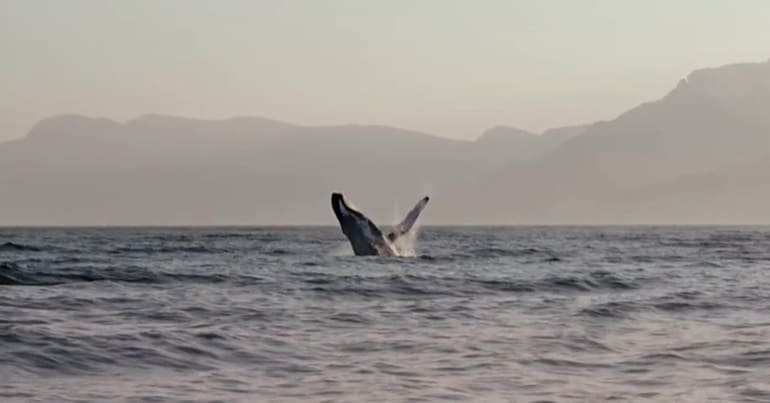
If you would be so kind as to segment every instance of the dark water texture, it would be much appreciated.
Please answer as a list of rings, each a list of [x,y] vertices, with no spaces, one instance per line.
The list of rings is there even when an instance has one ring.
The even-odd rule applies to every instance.
[[[528,402],[770,402],[770,228],[423,228],[416,258],[351,257],[339,228],[37,229],[0,229],[0,401],[254,402],[497,401]]]

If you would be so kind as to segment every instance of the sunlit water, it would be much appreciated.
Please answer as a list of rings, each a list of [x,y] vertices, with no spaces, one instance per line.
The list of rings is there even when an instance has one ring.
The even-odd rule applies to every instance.
[[[415,258],[390,258],[339,256],[348,249],[339,228],[211,228],[207,229],[0,229],[0,401],[271,402],[479,401],[546,402],[770,402],[770,229],[756,228],[421,228]]]

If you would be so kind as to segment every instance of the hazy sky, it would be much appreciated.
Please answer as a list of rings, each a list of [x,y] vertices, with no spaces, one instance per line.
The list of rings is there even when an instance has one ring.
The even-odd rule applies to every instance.
[[[446,0],[326,1],[162,1],[0,0],[0,140],[23,136],[36,120],[59,113],[76,113],[124,120],[149,112],[208,118],[253,115],[309,124],[370,123],[393,125],[454,137],[474,138],[491,125],[506,124],[533,130],[610,118],[638,103],[660,97],[693,69],[743,61],[762,61],[770,58],[770,0],[606,0],[452,1]]]

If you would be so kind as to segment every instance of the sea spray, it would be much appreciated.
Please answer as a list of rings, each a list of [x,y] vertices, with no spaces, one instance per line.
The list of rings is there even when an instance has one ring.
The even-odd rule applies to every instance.
[[[410,231],[403,235],[399,237],[394,241],[393,240],[392,245],[397,252],[398,256],[405,257],[412,257],[416,256],[417,233],[419,229],[417,223]]]

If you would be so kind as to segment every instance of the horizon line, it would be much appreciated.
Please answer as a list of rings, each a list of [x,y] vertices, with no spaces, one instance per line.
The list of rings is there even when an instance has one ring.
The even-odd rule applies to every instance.
[[[241,229],[253,229],[276,228],[289,229],[312,228],[338,228],[338,224],[219,224],[201,225],[191,224],[169,225],[145,225],[141,224],[119,225],[0,225],[0,230],[11,229],[213,229],[218,228]],[[644,223],[642,224],[432,224],[420,225],[419,229],[428,228],[647,228],[654,227],[675,228],[738,227],[749,228],[770,227],[770,223],[748,224],[710,224],[706,223],[690,224],[666,223]]]

